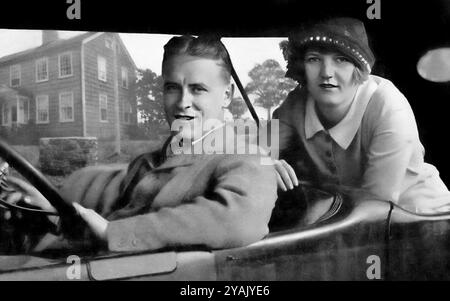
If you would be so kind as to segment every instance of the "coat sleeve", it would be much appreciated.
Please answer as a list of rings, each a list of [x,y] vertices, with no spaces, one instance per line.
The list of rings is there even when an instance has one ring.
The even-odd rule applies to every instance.
[[[65,180],[63,185],[60,189],[60,193],[63,198],[70,202],[76,202],[87,208],[94,210],[103,216],[108,215],[111,211],[120,194],[121,185],[127,170],[127,165],[118,165],[116,166],[91,166],[83,168],[74,172]]]
[[[260,157],[254,156],[228,156],[222,158],[215,168],[210,181],[210,188],[206,193],[176,207],[164,207],[155,212],[113,221],[109,223],[107,230],[107,238],[109,249],[115,251],[150,250],[169,246],[190,245],[205,245],[212,248],[225,248],[243,246],[261,239],[268,233],[268,224],[276,199],[276,175],[273,166],[260,164]]]
[[[60,195],[68,202],[75,202],[80,204],[87,208],[92,209],[105,217],[113,210],[113,207],[118,199],[122,182],[125,176],[127,169],[127,165],[117,165],[115,166],[91,166],[80,169],[76,171],[66,178],[63,184],[59,190]],[[70,249],[76,252],[91,249],[103,248],[102,242],[97,241],[88,228],[84,226],[80,228],[80,237],[76,239],[65,235],[60,235],[56,236],[50,235],[45,239],[41,240],[38,245],[33,247],[33,252],[39,252],[43,250],[58,249]]]

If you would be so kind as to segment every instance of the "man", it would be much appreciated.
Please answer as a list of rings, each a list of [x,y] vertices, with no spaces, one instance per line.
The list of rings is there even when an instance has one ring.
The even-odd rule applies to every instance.
[[[202,245],[212,248],[225,248],[243,246],[263,238],[268,232],[268,224],[276,199],[276,172],[272,166],[262,164],[259,155],[236,155],[236,147],[229,148],[230,144],[235,144],[234,137],[226,137],[221,151],[202,148],[200,153],[196,153],[197,146],[216,132],[225,129],[222,109],[232,98],[233,90],[230,81],[230,58],[219,40],[200,37],[183,36],[173,38],[166,44],[162,67],[162,74],[164,81],[164,108],[172,134],[160,151],[144,154],[132,161],[127,169],[111,167],[89,167],[76,172],[68,178],[61,190],[62,197],[73,202],[78,212],[88,225],[87,239],[99,242],[112,251],[152,250],[170,246],[189,245]],[[9,183],[14,184],[27,194],[29,203],[48,210],[55,210],[36,190],[18,179],[11,178]],[[22,195],[17,193],[9,197],[9,202],[16,202]],[[225,153],[225,149],[234,149],[233,154]],[[42,244],[34,249],[43,249]]]

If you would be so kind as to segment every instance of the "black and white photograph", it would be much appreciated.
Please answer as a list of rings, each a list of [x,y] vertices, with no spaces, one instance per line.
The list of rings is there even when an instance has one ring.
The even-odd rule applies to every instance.
[[[447,139],[450,93],[450,1],[442,0],[396,3],[385,0],[286,0],[209,2],[201,0],[156,3],[73,0],[56,0],[52,2],[12,3],[7,15],[0,23],[0,281],[91,281],[112,280],[189,281],[175,289],[174,295],[208,298],[273,296],[272,281],[408,281],[450,280],[450,162]]]

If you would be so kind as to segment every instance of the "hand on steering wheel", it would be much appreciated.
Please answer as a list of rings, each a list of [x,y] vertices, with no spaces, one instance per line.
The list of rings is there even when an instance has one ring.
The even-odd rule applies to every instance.
[[[26,204],[40,209],[41,210],[46,211],[50,213],[56,213],[56,210],[49,202],[36,188],[25,181],[21,179],[11,176],[7,176],[7,183],[10,188],[14,191],[8,194],[7,195],[5,201],[10,204],[16,205],[18,202],[22,201]]]
[[[22,179],[10,176],[3,176],[0,181],[0,204],[8,210],[2,210],[2,214],[0,220],[4,220],[6,224],[14,229],[14,237],[15,245],[21,248],[28,242],[35,239],[44,233],[58,233],[59,225],[59,218],[56,211],[37,189]]]

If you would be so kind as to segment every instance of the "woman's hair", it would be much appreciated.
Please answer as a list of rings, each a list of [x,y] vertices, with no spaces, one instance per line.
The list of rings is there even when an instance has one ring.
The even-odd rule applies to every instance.
[[[354,70],[352,78],[354,84],[360,84],[367,80],[369,75],[369,72],[361,68],[361,64],[357,62],[351,57],[347,55],[338,49],[333,47],[320,45],[313,45],[309,47],[303,48],[299,50],[294,48],[289,45],[288,41],[281,41],[280,46],[284,57],[287,62],[287,70],[286,76],[295,80],[302,86],[306,84],[305,65],[305,56],[308,51],[315,50],[322,53],[337,52],[345,57],[354,64],[356,68]]]
[[[195,37],[188,35],[179,36],[171,38],[164,47],[164,54],[162,64],[162,73],[164,74],[169,60],[176,56],[183,55],[187,55],[204,58],[215,60],[217,60],[219,66],[221,66],[223,71],[223,76],[226,82],[229,82],[231,77],[231,61],[228,53],[224,46],[218,37],[214,36],[203,36]]]

